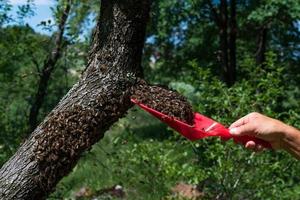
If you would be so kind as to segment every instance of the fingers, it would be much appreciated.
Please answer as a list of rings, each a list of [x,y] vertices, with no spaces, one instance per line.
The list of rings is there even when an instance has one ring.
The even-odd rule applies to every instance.
[[[251,135],[255,136],[255,133],[253,125],[251,123],[247,123],[243,125],[237,127],[231,128],[229,130],[232,135],[239,136],[248,135],[252,136]]]
[[[245,146],[245,148],[250,149],[248,150],[252,150],[256,152],[260,152],[264,150],[264,147],[262,145],[258,145],[253,141],[248,141]]]
[[[251,112],[253,113],[250,113],[247,115],[241,118],[232,124],[231,124],[229,128],[233,128],[241,126],[246,124],[261,116],[262,115],[256,112]]]
[[[256,145],[254,141],[248,141],[245,146],[245,148],[252,150],[254,150],[256,146]]]
[[[229,128],[230,129],[237,127],[238,127],[247,123],[248,123],[248,115],[247,115],[243,117],[231,124]]]
[[[255,149],[255,142],[254,141],[250,141],[246,143],[245,147],[248,149]]]
[[[262,152],[265,148],[261,145],[257,145],[255,151],[258,152]]]

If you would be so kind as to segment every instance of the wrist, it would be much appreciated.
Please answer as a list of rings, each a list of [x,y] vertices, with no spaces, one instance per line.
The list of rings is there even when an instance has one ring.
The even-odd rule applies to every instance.
[[[282,137],[281,142],[281,148],[289,152],[293,151],[294,152],[300,152],[300,131],[295,128],[288,125],[284,124],[284,128]]]

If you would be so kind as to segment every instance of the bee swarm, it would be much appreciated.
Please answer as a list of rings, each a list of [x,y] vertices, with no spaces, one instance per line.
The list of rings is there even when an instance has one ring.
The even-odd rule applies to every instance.
[[[36,141],[33,149],[34,155],[33,159],[38,163],[39,173],[36,179],[43,191],[50,192],[53,187],[61,177],[67,175],[77,162],[82,152],[91,149],[91,146],[104,136],[104,132],[110,127],[110,124],[118,120],[126,111],[130,105],[129,91],[125,91],[120,94],[108,94],[105,96],[99,96],[90,103],[90,106],[74,105],[67,109],[50,114],[46,123],[43,124],[42,127],[44,134],[35,136]],[[119,106],[123,104],[123,108]]]
[[[145,105],[169,116],[174,117],[188,124],[193,125],[194,114],[193,113],[192,107],[188,102],[186,98],[178,93],[178,92],[167,89],[158,86],[154,86],[148,85],[144,80],[140,80],[135,89],[131,98],[132,98]]]
[[[106,130],[125,113],[130,105],[130,96],[138,101],[147,105],[166,114],[177,118],[189,124],[193,124],[193,113],[192,108],[185,98],[176,92],[156,86],[149,86],[143,81],[139,81],[129,90],[127,90],[128,87],[121,84],[114,84],[114,87],[118,87],[120,92],[114,93],[112,88],[104,95],[99,95],[95,97],[88,98],[90,103],[86,106],[77,104],[71,106],[66,109],[56,111],[48,116],[48,119],[41,127],[43,134],[35,136],[35,143],[33,149],[34,155],[32,159],[38,163],[39,173],[36,177],[42,190],[49,193],[53,187],[61,177],[65,176],[75,165],[80,157],[81,153],[88,149],[101,138]]]

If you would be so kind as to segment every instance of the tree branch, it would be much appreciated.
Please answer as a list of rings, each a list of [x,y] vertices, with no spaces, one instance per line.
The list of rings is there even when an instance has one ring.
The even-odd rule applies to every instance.
[[[48,85],[51,75],[54,70],[56,64],[61,55],[63,39],[64,29],[65,31],[66,22],[68,18],[71,7],[71,0],[68,0],[66,5],[61,16],[61,18],[58,27],[58,31],[55,40],[55,46],[51,53],[49,55],[47,59],[46,61],[45,59],[44,65],[41,71],[39,70],[40,77],[39,78],[38,88],[33,102],[30,109],[29,120],[30,132],[31,132],[36,128],[38,121],[38,119],[39,111],[43,103],[45,98]]]

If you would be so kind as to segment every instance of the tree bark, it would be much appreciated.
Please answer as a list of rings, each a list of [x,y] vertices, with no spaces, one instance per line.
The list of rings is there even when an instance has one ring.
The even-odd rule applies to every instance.
[[[228,71],[228,85],[231,86],[235,83],[236,79],[236,40],[237,30],[236,11],[236,0],[230,0],[230,28],[229,47],[229,51],[230,59]]]
[[[220,16],[221,20],[220,29],[220,40],[221,58],[221,63],[224,73],[225,82],[230,86],[231,81],[230,78],[231,75],[230,75],[228,59],[228,30],[227,32],[228,26],[228,17],[227,4],[227,0],[221,0],[220,3]]]
[[[35,130],[14,155],[0,170],[0,199],[20,199],[24,200],[43,199],[51,192],[61,178],[69,173],[77,162],[82,152],[88,149],[96,142],[103,137],[105,131],[114,123],[123,116],[131,105],[130,100],[130,91],[136,80],[136,75],[141,73],[141,59],[146,27],[150,5],[150,0],[130,0],[126,1],[114,0],[102,0],[100,12],[101,16],[98,22],[89,59],[88,65],[81,78],[55,108]]]
[[[259,65],[263,65],[265,61],[265,57],[267,42],[267,36],[268,30],[266,26],[264,25],[259,31],[258,38],[258,40],[257,45],[258,43],[256,54],[256,64]]]
[[[71,0],[68,0],[62,14],[60,21],[59,20],[58,31],[55,40],[55,44],[54,48],[45,61],[42,69],[39,74],[39,78],[38,89],[33,102],[30,109],[29,120],[30,132],[31,132],[36,128],[38,121],[38,117],[39,111],[43,103],[45,98],[50,77],[55,68],[55,66],[57,62],[61,55],[62,48],[63,38],[66,22],[68,18],[70,12],[71,4]]]
[[[227,0],[221,0],[219,7],[219,12],[213,4],[212,0],[207,0],[206,2],[212,14],[212,16],[216,24],[219,29],[220,47],[220,59],[223,72],[223,75],[225,82],[228,86],[232,86],[236,80],[236,38],[237,33],[236,10],[236,0],[230,0],[230,22],[228,19],[228,5]],[[228,35],[228,28],[230,24],[230,32]],[[228,37],[229,34],[229,39]]]

